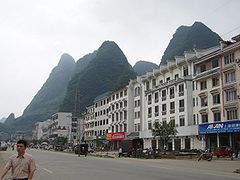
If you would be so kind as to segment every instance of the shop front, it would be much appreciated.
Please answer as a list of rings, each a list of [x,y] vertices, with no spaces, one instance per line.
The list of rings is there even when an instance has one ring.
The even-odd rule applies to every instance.
[[[121,144],[121,142],[124,138],[125,140],[126,133],[124,132],[117,132],[115,133],[107,133],[106,136],[106,141],[107,139],[110,143],[110,149],[113,150],[118,150]]]
[[[210,151],[214,151],[216,148],[223,147],[229,147],[235,150],[240,150],[240,120],[236,120],[238,121],[232,121],[220,122],[203,124],[199,125],[198,129],[199,135],[201,135],[204,142],[205,148],[210,149]]]

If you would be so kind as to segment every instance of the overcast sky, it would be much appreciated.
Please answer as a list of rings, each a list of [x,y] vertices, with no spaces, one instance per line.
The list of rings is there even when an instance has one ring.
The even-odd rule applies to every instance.
[[[47,79],[52,69],[57,65],[60,58],[63,53],[69,53],[76,60],[89,53],[95,50],[106,40],[111,40],[116,42],[123,51],[132,66],[139,60],[147,60],[159,64],[164,51],[177,28],[181,25],[191,26],[195,21],[201,21],[214,31],[218,33],[223,39],[230,40],[232,36],[240,34],[240,12],[239,14],[240,1],[236,0],[203,0],[199,1],[189,0],[170,0],[166,1],[160,0],[42,0],[38,1],[28,0],[0,0],[0,51],[1,55],[0,64],[0,119],[8,116],[12,111],[18,118],[23,112],[23,111]]]

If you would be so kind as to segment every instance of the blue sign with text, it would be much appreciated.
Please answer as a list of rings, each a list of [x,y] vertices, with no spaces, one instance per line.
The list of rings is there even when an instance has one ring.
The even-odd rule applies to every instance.
[[[217,133],[227,133],[236,132],[240,132],[240,120],[236,121],[234,121],[220,122],[204,124],[199,125],[198,127],[198,131],[200,135],[206,134]]]

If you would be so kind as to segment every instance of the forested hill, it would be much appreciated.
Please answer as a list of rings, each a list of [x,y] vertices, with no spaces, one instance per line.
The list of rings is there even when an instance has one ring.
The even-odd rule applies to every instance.
[[[161,64],[165,64],[168,60],[173,60],[175,55],[176,56],[180,56],[184,54],[184,51],[192,50],[193,48],[202,49],[208,48],[211,47],[218,45],[220,40],[222,40],[220,36],[205,25],[203,23],[199,22],[195,22],[192,26],[180,26],[176,31],[167,47],[161,60]]]
[[[77,90],[80,94],[80,111],[83,112],[87,106],[93,103],[94,98],[103,93],[107,91],[113,90],[117,88],[127,84],[130,78],[136,78],[136,74],[122,51],[115,42],[111,41],[105,41],[100,47],[97,51],[96,56],[81,73],[76,74],[69,83],[66,95],[64,101],[60,107],[59,111],[72,112],[74,108],[75,98]]]
[[[67,54],[63,54],[58,64],[52,71],[47,80],[38,92],[34,97],[31,102],[24,111],[23,115],[17,118],[11,125],[17,130],[22,130],[31,131],[33,128],[35,123],[39,121],[43,121],[48,119],[52,114],[58,111],[59,106],[62,102],[67,88],[68,83],[72,77],[75,67],[75,61],[71,56]]]
[[[143,60],[139,61],[133,66],[134,71],[138,74],[136,75],[142,75],[148,72],[152,72],[154,70],[152,69],[157,69],[158,67],[158,65],[154,63],[146,61],[141,61]]]

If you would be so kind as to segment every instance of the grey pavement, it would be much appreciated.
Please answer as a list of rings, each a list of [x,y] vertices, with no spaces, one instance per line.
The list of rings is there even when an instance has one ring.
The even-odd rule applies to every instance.
[[[53,152],[37,150],[30,150],[29,153],[33,155],[36,161],[37,166],[37,170],[34,177],[34,180],[76,180],[121,180],[125,179],[138,180],[215,180],[213,179],[222,180],[233,180],[240,179],[240,174],[233,173],[234,169],[240,168],[240,161],[236,160],[235,161],[225,160],[214,160],[210,162],[206,161],[186,160],[152,159],[142,159],[120,158],[108,158],[90,157],[92,156],[84,157],[85,156],[78,157],[78,155],[59,152]],[[13,152],[0,152],[1,161],[6,161],[6,158]],[[0,162],[0,165],[4,163]]]

